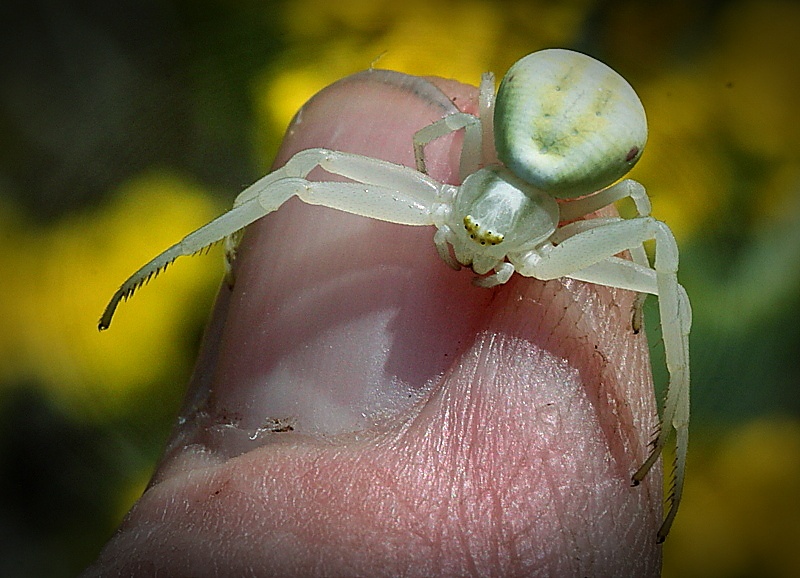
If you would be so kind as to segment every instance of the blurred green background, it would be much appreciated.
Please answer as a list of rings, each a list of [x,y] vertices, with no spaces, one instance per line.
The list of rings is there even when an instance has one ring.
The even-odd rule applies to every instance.
[[[95,323],[108,298],[129,273],[187,232],[224,210],[241,189],[267,171],[291,115],[317,90],[347,74],[375,65],[415,74],[434,74],[476,83],[484,69],[503,73],[518,57],[548,46],[572,47],[606,61],[632,83],[645,103],[651,130],[647,151],[632,175],[648,187],[656,215],[672,227],[682,247],[680,276],[694,305],[692,438],[685,501],[664,550],[665,576],[800,576],[800,113],[800,3],[753,0],[706,2],[695,0],[598,2],[374,0],[353,1],[91,0],[77,1],[5,0],[0,11],[0,315],[0,576],[72,576],[94,557],[146,483],[175,416],[222,271],[219,255],[182,261],[123,308],[112,331],[99,335]],[[653,319],[649,323],[655,361],[663,348]]]

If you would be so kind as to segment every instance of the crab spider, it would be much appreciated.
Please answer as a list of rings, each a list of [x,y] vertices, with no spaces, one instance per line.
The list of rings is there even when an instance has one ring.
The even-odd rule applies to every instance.
[[[677,432],[674,480],[667,513],[657,535],[660,542],[667,536],[681,500],[688,440],[689,400],[688,337],[692,313],[686,293],[677,280],[678,248],[669,227],[650,216],[650,201],[642,185],[629,179],[618,182],[640,158],[648,134],[643,106],[631,86],[615,71],[584,54],[553,48],[528,55],[513,65],[503,79],[495,98],[493,74],[485,73],[480,86],[479,117],[458,111],[420,130],[414,135],[415,169],[364,156],[319,148],[304,150],[294,155],[283,167],[263,177],[238,195],[231,210],[190,234],[135,272],[115,293],[99,321],[100,330],[108,329],[118,303],[180,256],[191,255],[223,239],[230,255],[238,232],[260,218],[280,208],[290,198],[392,223],[435,226],[434,244],[443,261],[455,269],[468,265],[477,274],[476,285],[491,287],[507,282],[514,272],[545,281],[562,277],[658,296],[664,346],[670,381],[660,428],[649,455],[631,478],[635,486],[646,476],[662,452],[672,428]],[[457,187],[434,180],[426,173],[424,147],[433,140],[463,128],[464,134],[460,164],[462,184]],[[632,218],[583,218],[623,198],[632,198],[638,213]],[[349,180],[342,182],[312,182],[305,178],[316,166]],[[655,261],[651,266],[642,243],[655,239]],[[634,314],[634,331],[638,328],[638,314]],[[628,250],[631,260],[618,256]]]

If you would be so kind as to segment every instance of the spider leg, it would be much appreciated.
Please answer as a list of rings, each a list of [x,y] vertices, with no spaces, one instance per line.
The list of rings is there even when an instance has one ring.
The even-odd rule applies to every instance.
[[[407,167],[363,156],[324,149],[309,149],[298,153],[281,168],[267,175],[243,191],[236,200],[232,209],[193,232],[146,264],[129,277],[115,293],[103,313],[98,324],[100,331],[108,328],[118,304],[129,297],[142,285],[179,257],[192,255],[223,239],[229,238],[256,220],[276,210],[294,195],[307,203],[321,205],[380,220],[409,225],[424,225],[439,224],[437,204],[444,190],[450,191],[451,187],[441,185],[429,177]],[[355,182],[312,182],[304,179],[316,166]],[[231,258],[234,249],[232,241],[225,244]]]
[[[668,512],[658,533],[658,542],[663,542],[669,532],[682,497],[685,475],[688,440],[688,429],[690,412],[689,361],[688,336],[691,324],[691,309],[687,294],[682,286],[674,282],[674,295],[670,296],[665,311],[664,292],[659,292],[659,303],[665,352],[670,378],[663,415],[663,423],[671,424],[676,433],[676,452],[672,486],[668,498]],[[647,459],[633,475],[632,484],[637,485],[647,474],[665,445],[670,429],[662,427]],[[668,315],[675,315],[668,324],[664,318]]]
[[[664,422],[672,425],[676,432],[676,454],[673,483],[668,495],[669,509],[658,534],[658,539],[661,543],[665,539],[675,517],[682,495],[686,463],[686,449],[688,445],[688,419],[690,411],[688,377],[688,333],[691,322],[691,311],[688,298],[682,286],[678,285],[678,316],[681,321],[684,334],[680,336],[680,344],[684,349],[682,356],[686,363],[686,387],[675,386],[668,394],[664,415]],[[649,268],[644,268],[631,261],[615,257],[611,257],[606,260],[569,275],[567,277],[593,283],[638,291],[640,295],[652,294],[658,295],[656,270]],[[670,430],[661,427],[656,442],[647,459],[632,477],[632,485],[637,485],[647,474],[662,451]],[[665,336],[663,340],[673,339]]]
[[[459,173],[462,180],[477,169],[480,165],[481,159],[481,121],[473,115],[462,112],[458,112],[446,116],[419,130],[413,135],[413,144],[417,171],[427,174],[427,169],[424,151],[425,146],[437,139],[464,128],[465,132],[461,155]]]
[[[635,205],[638,217],[645,217],[650,215],[651,209],[651,203],[644,187],[637,181],[630,179],[626,179],[622,181],[595,193],[578,199],[568,201],[560,205],[560,218],[564,221],[572,221],[589,215],[600,209],[625,198],[631,198]],[[647,266],[648,262],[643,246],[638,246],[630,249],[632,259],[640,265]]]
[[[678,250],[673,236],[666,224],[649,217],[630,219],[601,219],[599,224],[592,224],[599,219],[573,223],[560,228],[552,237],[559,243],[520,255],[508,257],[521,274],[545,280],[566,276],[586,280],[613,287],[632,288],[636,290],[657,293],[659,300],[659,308],[667,367],[670,377],[662,420],[668,427],[662,427],[647,459],[632,476],[634,486],[645,477],[661,453],[672,428],[676,430],[676,466],[674,472],[674,486],[669,501],[669,509],[658,534],[659,540],[663,540],[669,531],[682,495],[688,439],[689,399],[689,360],[688,339],[691,323],[691,309],[685,290],[677,282]],[[621,260],[613,256],[637,246],[650,239],[656,241],[656,253],[652,273],[645,272],[646,268],[639,264],[623,265]],[[630,286],[631,279],[640,284],[639,288]]]
[[[438,227],[436,232],[434,235],[434,244],[441,259],[454,270],[460,270],[462,265],[454,258],[450,251],[450,247],[455,236],[451,228],[447,224],[443,224]]]
[[[130,276],[113,295],[99,320],[98,327],[101,331],[109,327],[115,311],[121,301],[130,297],[136,290],[169,265],[179,257],[192,255],[245,227],[266,214],[260,204],[257,197],[242,203],[193,232],[151,260]],[[283,202],[292,195],[284,193],[285,187],[278,186],[273,192],[283,198]]]
[[[509,281],[515,271],[515,267],[509,262],[505,261],[499,263],[494,269],[494,273],[485,277],[477,277],[473,279],[473,284],[477,286],[488,288],[503,284]]]
[[[561,217],[563,221],[571,221],[590,214],[608,205],[625,198],[630,198],[634,203],[638,217],[650,216],[651,204],[645,188],[637,181],[630,179],[626,179],[620,182],[588,196],[566,202],[560,205]],[[642,327],[643,307],[646,295],[640,292],[633,304],[632,327],[637,334]],[[635,263],[647,267],[649,263],[643,244],[629,250],[631,257]]]
[[[631,198],[636,206],[638,216],[649,216],[651,209],[651,203],[644,187],[637,181],[630,179],[626,179],[611,186],[586,196],[567,201],[560,205],[561,219],[565,221],[571,221],[588,215],[602,208],[625,198]]]
[[[298,153],[288,161],[284,167],[274,172],[279,174],[278,178],[301,178],[305,184],[304,189],[297,193],[299,198],[309,204],[317,204],[355,214],[389,222],[410,225],[425,225],[436,224],[435,215],[438,203],[445,200],[443,193],[448,193],[454,188],[439,183],[426,175],[408,167],[360,155],[324,149],[309,149]],[[327,181],[318,183],[305,180],[306,176],[316,167],[338,176],[344,177],[353,182],[339,182]],[[261,204],[270,211],[276,209],[270,195],[260,194]]]
[[[491,72],[487,72],[482,75],[481,83],[479,89],[479,118],[481,122],[481,141],[480,146],[482,150],[483,165],[485,166],[498,163],[494,139],[494,109],[496,97],[495,86],[495,75]],[[465,148],[467,144],[465,141]]]
[[[648,266],[644,267],[627,259],[616,257],[610,257],[605,260],[568,275],[566,277],[595,284],[620,288],[637,292],[644,295],[649,294],[658,295],[656,276],[656,271]]]
[[[289,159],[284,166],[266,175],[245,189],[234,201],[234,207],[260,195],[275,182],[288,178],[298,178],[305,179],[313,169],[319,167],[330,173],[341,176],[359,183],[377,185],[404,191],[416,197],[421,202],[432,202],[438,193],[439,183],[426,175],[408,167],[366,156],[320,148],[313,148],[299,152]],[[269,202],[264,197],[263,202]]]
[[[495,97],[495,78],[493,73],[487,72],[482,75],[479,91],[479,117],[463,112],[450,114],[416,132],[413,138],[413,143],[417,170],[422,173],[427,173],[424,149],[429,143],[452,132],[465,129],[460,159],[459,176],[462,181],[483,166],[497,162],[493,137],[493,113]]]

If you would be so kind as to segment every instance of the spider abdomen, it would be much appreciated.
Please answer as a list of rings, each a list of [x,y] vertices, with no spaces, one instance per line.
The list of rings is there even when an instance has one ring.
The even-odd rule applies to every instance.
[[[566,50],[552,49],[534,53],[518,61],[503,78],[498,92],[494,116],[495,143],[498,158],[520,178],[558,198],[576,198],[606,187],[627,173],[640,158],[647,138],[647,127],[644,109],[636,93],[624,78],[604,64],[583,54]]]

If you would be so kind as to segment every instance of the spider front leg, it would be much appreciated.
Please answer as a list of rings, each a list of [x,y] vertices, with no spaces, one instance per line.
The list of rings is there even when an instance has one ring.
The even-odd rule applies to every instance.
[[[424,147],[431,142],[458,130],[465,129],[464,144],[463,142],[459,173],[462,180],[477,168],[480,162],[480,120],[474,116],[467,113],[460,112],[448,115],[437,121],[424,127],[415,133],[413,137],[414,152],[417,171],[427,174],[427,168],[424,151]]]
[[[143,284],[179,257],[192,255],[221,240],[230,237],[258,219],[276,210],[290,198],[296,196],[307,203],[320,205],[379,220],[409,225],[436,225],[437,200],[441,197],[442,186],[431,178],[407,167],[363,156],[324,149],[309,149],[298,153],[281,168],[267,175],[243,191],[235,201],[234,208],[195,231],[150,261],[128,278],[112,297],[98,324],[100,331],[108,328],[119,303],[130,296]],[[352,182],[312,182],[304,178],[316,167],[346,178]]]
[[[109,327],[117,307],[122,300],[127,299],[140,287],[168,266],[179,257],[193,255],[221,240],[229,237],[269,212],[259,203],[259,197],[254,197],[242,203],[193,232],[151,260],[130,276],[113,295],[99,320],[98,327],[101,331]],[[278,207],[296,192],[296,184],[277,181],[270,189]]]
[[[658,296],[660,317],[667,367],[670,377],[660,430],[647,459],[631,477],[635,486],[647,475],[661,453],[672,428],[676,430],[676,456],[673,488],[668,500],[669,508],[658,534],[659,541],[663,541],[669,531],[682,496],[688,443],[689,399],[689,359],[688,340],[691,324],[691,308],[685,291],[677,282],[678,250],[673,236],[666,224],[649,217],[630,219],[595,219],[564,226],[553,235],[557,245],[547,245],[542,249],[509,258],[521,274],[545,280],[566,276],[602,285],[652,293]],[[614,257],[619,253],[634,248],[651,239],[656,241],[655,261],[652,268]]]
[[[495,94],[494,73],[488,72],[483,74],[479,91],[479,117],[463,112],[450,114],[416,132],[413,138],[413,144],[417,171],[427,174],[424,149],[430,142],[464,128],[464,139],[462,145],[459,168],[459,176],[462,181],[482,166],[496,162],[496,155],[494,151],[493,128],[493,114]]]

